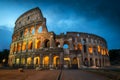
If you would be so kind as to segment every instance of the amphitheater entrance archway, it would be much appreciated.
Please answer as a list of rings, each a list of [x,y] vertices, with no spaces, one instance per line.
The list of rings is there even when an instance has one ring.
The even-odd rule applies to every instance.
[[[25,64],[25,58],[22,58],[21,60],[21,64]]]
[[[88,66],[88,58],[85,58],[84,61],[84,65],[87,66]]]
[[[32,61],[32,59],[33,58],[29,57],[27,59],[27,64],[30,65]]]
[[[64,68],[70,68],[70,63],[71,65],[70,58],[69,57],[65,57],[64,60]]]
[[[34,57],[34,65],[39,65],[40,63],[40,57]]]
[[[47,56],[46,55],[43,59],[43,66],[45,67],[49,67],[49,57]]]
[[[93,66],[93,60],[94,59],[90,58],[90,66]]]
[[[78,62],[77,57],[74,57],[72,60],[72,68],[74,69],[78,69]]]
[[[54,56],[53,59],[53,66],[55,67],[59,67],[60,61],[60,60],[59,56]]]
[[[49,48],[50,46],[50,40],[46,39],[44,42],[44,46],[45,48]]]

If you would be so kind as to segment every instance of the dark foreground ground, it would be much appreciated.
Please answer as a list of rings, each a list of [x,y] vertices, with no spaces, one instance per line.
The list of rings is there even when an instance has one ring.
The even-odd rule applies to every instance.
[[[49,70],[37,71],[33,69],[27,69],[23,71],[25,72],[21,72],[18,70],[6,70],[0,69],[0,80],[116,80],[114,79],[110,79],[106,76],[103,74],[96,73],[95,71],[85,70],[62,70],[62,72],[59,70]],[[99,72],[98,70],[97,72]]]

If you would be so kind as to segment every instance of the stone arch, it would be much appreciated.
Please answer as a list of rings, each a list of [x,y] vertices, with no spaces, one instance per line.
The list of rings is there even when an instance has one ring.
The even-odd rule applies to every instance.
[[[87,66],[88,66],[88,58],[85,58],[84,61],[84,65]]]
[[[41,24],[38,24],[36,28],[36,33],[41,33],[42,32],[42,28]]]
[[[78,62],[77,57],[74,57],[72,60],[72,68],[74,69],[78,69]]]
[[[38,49],[39,49],[41,45],[41,41],[37,39],[35,41],[35,48]]]
[[[34,27],[31,27],[30,30],[30,34],[35,34],[35,30]]]
[[[95,62],[96,68],[98,65],[98,59],[96,57]]]
[[[93,60],[94,59],[90,58],[90,66],[93,66]]]
[[[91,45],[89,45],[88,50],[91,55],[93,53],[93,49]]]
[[[28,29],[25,29],[24,31],[24,35],[25,37],[28,33]]]
[[[40,63],[40,57],[38,56],[36,57],[34,57],[34,65],[39,65]]]
[[[78,50],[82,51],[82,44],[79,43],[77,46]]]
[[[44,42],[44,46],[45,48],[49,48],[50,46],[50,40],[49,39],[45,39]]]
[[[31,50],[33,46],[33,43],[31,39],[28,43],[28,50]]]
[[[27,59],[27,64],[30,65],[32,61],[32,59],[33,58],[29,57]]]
[[[49,67],[49,56],[44,56],[43,59],[43,63],[44,67]]]
[[[21,64],[25,64],[25,58],[21,58]]]
[[[26,50],[26,41],[23,41],[22,47],[22,51]]]
[[[59,56],[53,56],[53,66],[55,67],[59,67],[60,61],[60,60]]]
[[[64,49],[68,49],[70,44],[69,45],[69,41],[64,41],[63,46]]]
[[[17,48],[18,53],[21,49],[21,43],[18,43]]]
[[[71,64],[71,62],[70,57],[64,57],[64,68],[70,68]]]
[[[20,59],[18,58],[16,58],[16,64],[20,64]]]
[[[98,53],[100,53],[101,49],[100,51],[100,46],[98,44],[97,49]]]

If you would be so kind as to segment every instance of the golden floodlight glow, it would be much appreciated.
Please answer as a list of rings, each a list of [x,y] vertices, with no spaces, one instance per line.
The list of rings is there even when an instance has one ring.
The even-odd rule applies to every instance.
[[[100,46],[98,44],[98,51],[100,54]]]
[[[66,60],[70,61],[70,58],[64,58],[64,60]]]
[[[54,56],[53,60],[53,64],[56,65],[57,63],[57,58],[60,58],[58,56]]]
[[[19,64],[19,58],[16,59],[16,64]]]
[[[43,63],[46,65],[50,64],[49,63],[49,57],[47,56],[46,55],[43,59]]]
[[[34,57],[34,64],[40,64],[40,57]]]
[[[22,58],[21,60],[21,64],[25,64],[25,58]]]
[[[31,64],[32,59],[31,58],[30,56],[28,59],[27,57],[27,64]]]
[[[91,46],[89,48],[89,53],[93,53],[93,50]]]

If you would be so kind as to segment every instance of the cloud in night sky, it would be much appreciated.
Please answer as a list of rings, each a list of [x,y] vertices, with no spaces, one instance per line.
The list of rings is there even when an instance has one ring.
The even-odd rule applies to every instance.
[[[7,40],[5,36],[1,37],[5,40],[4,42],[0,41],[1,46],[0,47],[1,49],[8,48],[8,46],[5,46],[3,45],[10,44],[11,40],[11,36],[13,32],[14,23],[19,16],[28,10],[33,8],[38,7],[40,8],[45,18],[46,16],[47,20],[47,26],[49,31],[53,31],[57,34],[59,34],[63,32],[70,31],[84,32],[96,34],[106,39],[108,43],[108,48],[111,49],[116,48],[120,48],[120,36],[119,38],[120,30],[120,1],[118,0],[77,0],[59,0],[61,1],[55,0],[8,0],[4,0],[0,2],[1,7],[0,8],[2,12],[0,14],[0,30],[4,30],[1,32],[0,31],[0,36],[2,36],[5,32],[7,37],[8,35],[9,37]],[[4,29],[4,27],[5,26],[8,28]],[[6,31],[10,32],[9,34],[7,33],[6,32]]]

